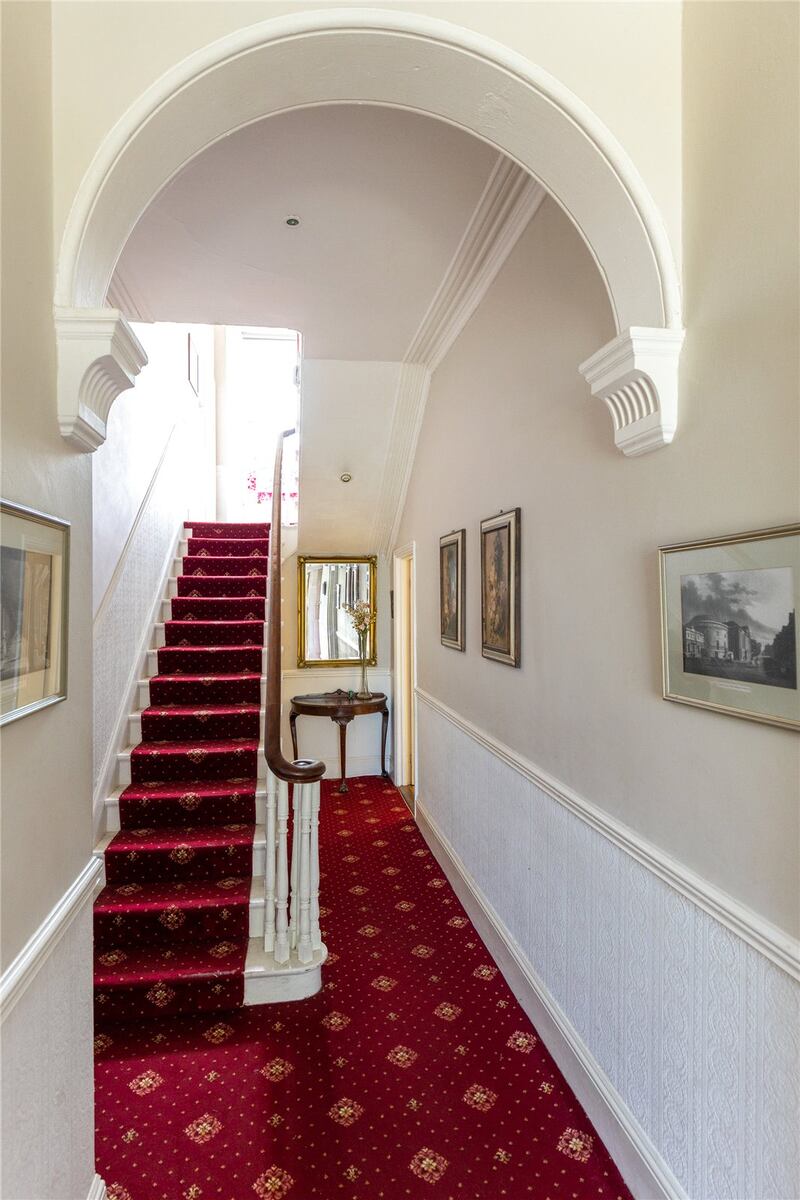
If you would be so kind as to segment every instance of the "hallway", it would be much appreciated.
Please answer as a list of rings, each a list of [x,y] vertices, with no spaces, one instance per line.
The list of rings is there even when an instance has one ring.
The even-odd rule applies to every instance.
[[[500,975],[416,828],[398,791],[378,778],[363,778],[342,798],[324,781],[320,837],[322,924],[329,952],[323,991],[307,1001],[190,1018],[163,1018],[135,1026],[98,1026],[95,1039],[96,1073],[97,1169],[107,1181],[108,1200],[287,1200],[437,1197],[443,1200],[628,1198],[628,1191],[577,1102]]]

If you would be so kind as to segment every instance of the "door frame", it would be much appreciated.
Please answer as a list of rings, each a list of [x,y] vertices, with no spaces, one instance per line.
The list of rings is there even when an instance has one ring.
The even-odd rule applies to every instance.
[[[419,763],[418,754],[416,686],[417,676],[416,574],[415,542],[412,541],[394,550],[392,580],[394,596],[393,656],[394,662],[393,679],[394,701],[393,742],[393,769],[395,786],[406,786],[412,781],[406,777],[407,769],[408,738],[412,739],[412,758],[414,765],[415,794],[418,788]],[[402,667],[407,650],[406,625],[410,625],[411,654],[410,705],[408,711],[405,702],[405,681]],[[408,602],[403,578],[410,565],[411,572],[410,603],[410,621],[406,619]],[[411,730],[407,729],[406,711],[411,713]]]

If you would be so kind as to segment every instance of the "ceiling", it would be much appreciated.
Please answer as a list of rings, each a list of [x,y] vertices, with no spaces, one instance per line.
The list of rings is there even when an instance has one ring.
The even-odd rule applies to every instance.
[[[401,361],[459,245],[497,159],[497,152],[472,136],[442,122],[405,111],[368,105],[335,105],[294,111],[256,123],[218,142],[187,165],[146,210],[124,248],[111,289],[112,297],[131,317],[153,320],[297,328],[303,333],[306,359]],[[292,229],[285,222],[291,214],[301,221]]]

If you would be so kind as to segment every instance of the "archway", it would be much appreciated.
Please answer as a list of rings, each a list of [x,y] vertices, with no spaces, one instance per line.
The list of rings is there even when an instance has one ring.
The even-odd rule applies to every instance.
[[[218,139],[254,121],[304,106],[347,102],[399,106],[451,123],[489,142],[534,176],[567,212],[591,250],[607,288],[618,336],[579,368],[611,411],[617,444],[626,454],[639,454],[671,442],[677,422],[677,364],[683,337],[678,276],[659,211],[625,152],[593,113],[555,79],[507,48],[447,22],[405,13],[357,9],[290,15],[245,28],[206,47],[175,66],[140,97],[105,139],[80,187],[67,222],[59,256],[55,299],[59,345],[59,420],[63,434],[82,449],[95,449],[105,437],[105,421],[116,394],[130,385],[146,359],[120,314],[104,307],[109,282],[125,241],[148,204],[187,162]]]

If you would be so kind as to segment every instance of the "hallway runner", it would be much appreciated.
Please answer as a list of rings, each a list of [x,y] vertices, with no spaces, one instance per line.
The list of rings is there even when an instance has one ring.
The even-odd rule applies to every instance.
[[[630,1194],[591,1125],[494,964],[394,787],[379,778],[352,779],[350,795],[342,797],[324,780],[320,832],[322,925],[329,952],[322,992],[306,1001],[188,1017],[160,1017],[137,1025],[102,1025],[96,1031],[97,1169],[108,1185],[108,1200],[439,1200],[630,1200]]]
[[[165,630],[165,647],[158,649],[158,674],[149,681],[150,705],[141,715],[142,742],[131,753],[131,783],[119,797],[120,829],[105,850],[106,885],[94,905],[95,964],[94,991],[96,1017],[104,1021],[231,1008],[243,1002],[245,961],[248,944],[257,776],[269,525],[186,523],[191,532]]]

